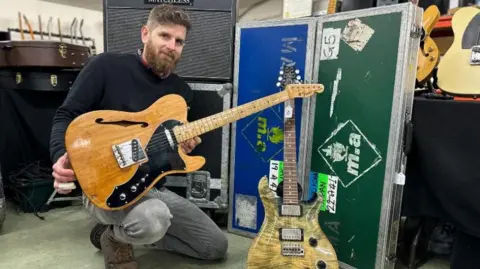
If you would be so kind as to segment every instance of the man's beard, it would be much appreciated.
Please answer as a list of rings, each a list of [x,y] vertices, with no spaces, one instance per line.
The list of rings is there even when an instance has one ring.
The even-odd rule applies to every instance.
[[[146,44],[144,54],[145,52],[145,59],[149,65],[157,75],[167,75],[172,72],[175,68],[179,60],[174,53],[166,51],[161,51],[168,56],[166,58],[165,55],[159,55],[156,50],[153,46],[151,40]]]

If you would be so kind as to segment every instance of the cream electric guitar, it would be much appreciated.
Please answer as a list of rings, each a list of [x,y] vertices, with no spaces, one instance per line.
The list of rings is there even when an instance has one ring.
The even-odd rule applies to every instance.
[[[252,243],[248,253],[247,264],[247,269],[265,269],[269,268],[282,269],[338,269],[339,267],[335,250],[319,225],[319,212],[322,199],[318,196],[310,203],[300,203],[301,187],[297,182],[296,147],[295,113],[294,101],[288,101],[285,106],[284,149],[283,181],[278,186],[275,193],[269,186],[268,180],[265,176],[259,181],[258,189],[265,211],[265,217],[259,233]],[[297,74],[293,67],[284,66],[281,72],[282,81],[280,86],[284,87],[294,81]]]
[[[454,34],[454,41],[450,48],[440,61],[437,75],[438,79],[437,83],[440,89],[445,92],[454,95],[480,95],[480,85],[479,81],[480,73],[480,9],[473,7],[465,7],[459,9],[454,15],[452,19],[452,27]]]

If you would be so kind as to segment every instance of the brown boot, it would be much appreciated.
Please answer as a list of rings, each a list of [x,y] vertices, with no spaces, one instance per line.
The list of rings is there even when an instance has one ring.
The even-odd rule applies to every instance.
[[[106,269],[137,269],[139,268],[134,256],[133,249],[132,245],[118,242],[114,240],[112,235],[113,233],[112,228],[113,227],[109,226],[102,235],[100,239],[101,248],[104,254],[105,266]]]

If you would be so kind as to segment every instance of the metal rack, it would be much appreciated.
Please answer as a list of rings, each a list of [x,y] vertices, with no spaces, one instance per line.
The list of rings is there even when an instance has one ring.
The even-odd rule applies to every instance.
[[[52,37],[59,38],[60,38],[61,42],[63,39],[70,39],[70,43],[73,44],[77,44],[77,40],[81,39],[82,44],[86,46],[85,42],[90,40],[91,44],[89,47],[91,52],[91,55],[96,55],[96,50],[95,41],[93,38],[89,37],[79,37],[75,35],[70,35],[54,33],[50,33],[43,31],[32,31],[28,33],[30,33],[34,34],[36,36],[40,36],[42,41],[44,35],[50,38]],[[10,35],[12,32],[21,33],[22,31],[18,28],[6,28]]]

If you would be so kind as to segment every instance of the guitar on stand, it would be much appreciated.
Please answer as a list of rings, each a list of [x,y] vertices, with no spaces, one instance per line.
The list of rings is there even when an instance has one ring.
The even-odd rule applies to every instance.
[[[283,179],[274,192],[270,187],[267,177],[263,177],[259,183],[258,188],[262,203],[265,209],[265,218],[259,233],[252,243],[248,253],[247,264],[248,269],[286,268],[297,269],[338,269],[339,267],[335,250],[321,228],[318,221],[320,206],[323,200],[321,196],[316,196],[311,203],[303,204],[300,200],[302,196],[302,188],[297,181],[295,112],[294,101],[289,101],[285,103],[284,146]],[[281,76],[280,86],[288,88],[291,83],[296,82],[297,73],[292,66],[284,66],[280,72]]]

